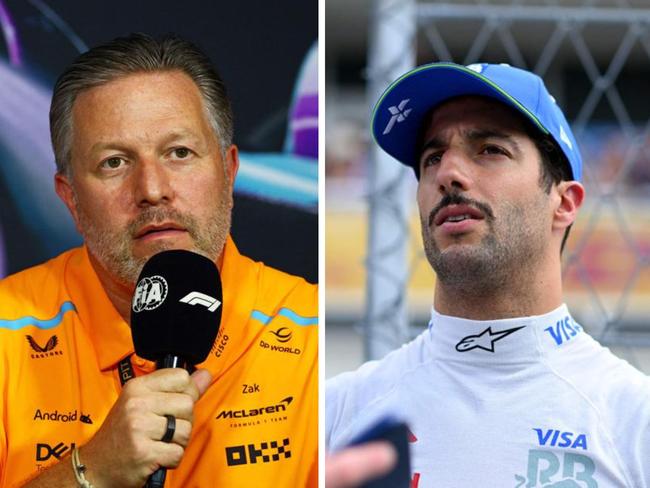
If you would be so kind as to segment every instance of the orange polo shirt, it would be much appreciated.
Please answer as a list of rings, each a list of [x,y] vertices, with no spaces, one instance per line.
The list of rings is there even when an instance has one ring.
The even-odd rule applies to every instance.
[[[256,486],[289,487],[317,486],[318,395],[317,370],[317,286],[241,256],[230,238],[226,244],[221,275],[223,286],[223,313],[220,331],[208,359],[198,367],[208,368],[215,380],[196,404],[192,437],[179,467],[168,471],[166,487],[245,487]],[[121,391],[118,363],[134,353],[129,326],[113,308],[90,263],[85,246],[67,252],[52,260],[0,281],[0,480],[0,488],[18,486],[48,466],[61,460],[68,463],[72,445],[82,446],[98,430]],[[133,355],[132,362],[136,376],[153,371],[153,364]]]

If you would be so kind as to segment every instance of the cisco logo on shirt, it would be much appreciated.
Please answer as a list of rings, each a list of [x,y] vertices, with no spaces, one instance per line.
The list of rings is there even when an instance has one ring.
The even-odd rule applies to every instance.
[[[222,356],[224,352],[229,340],[229,336],[223,331],[223,328],[220,328],[217,335],[216,339],[211,349],[211,351],[217,358]]]

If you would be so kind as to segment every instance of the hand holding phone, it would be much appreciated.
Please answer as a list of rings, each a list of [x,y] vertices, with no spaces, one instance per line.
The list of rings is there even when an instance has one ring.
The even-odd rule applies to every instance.
[[[348,446],[361,446],[374,441],[384,441],[390,443],[397,453],[397,462],[392,470],[380,477],[360,485],[360,488],[409,488],[410,484],[410,461],[408,439],[408,428],[406,424],[391,418],[384,418],[353,440]]]

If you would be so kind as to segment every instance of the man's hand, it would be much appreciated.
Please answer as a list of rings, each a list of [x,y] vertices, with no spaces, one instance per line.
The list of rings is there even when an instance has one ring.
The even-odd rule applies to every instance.
[[[165,368],[147,375],[135,378],[128,382],[96,435],[80,449],[80,461],[87,466],[86,478],[96,487],[117,486],[141,488],[151,474],[161,467],[173,468],[178,466],[191,435],[194,405],[210,384],[211,378],[207,370],[198,370],[190,376],[183,368]],[[176,417],[176,430],[170,443],[161,442],[167,423],[166,414]]]
[[[87,468],[85,478],[97,488],[114,487],[141,488],[151,474],[161,467],[172,468],[178,466],[191,435],[194,405],[211,383],[210,373],[205,370],[198,370],[190,376],[184,369],[167,368],[130,380],[125,386],[118,399],[94,437],[80,449],[80,460]],[[77,486],[69,457],[65,457],[62,461],[50,467],[24,486],[31,488],[70,487]],[[167,423],[166,414],[176,416],[176,430],[170,443],[160,441],[165,432]]]
[[[364,482],[371,480],[389,472],[395,465],[397,461],[397,454],[392,445],[386,442],[373,442],[348,448],[332,454],[327,457],[325,474],[326,488],[353,488]]]

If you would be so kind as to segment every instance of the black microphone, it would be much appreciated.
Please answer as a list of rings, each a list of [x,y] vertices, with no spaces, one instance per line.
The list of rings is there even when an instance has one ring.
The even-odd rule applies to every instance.
[[[190,371],[197,364],[206,360],[215,341],[221,321],[223,295],[218,269],[210,259],[195,253],[183,250],[170,250],[157,253],[146,262],[140,274],[133,297],[131,312],[131,331],[136,354],[142,358],[156,362],[157,368],[180,367]],[[159,468],[149,479],[145,488],[163,488],[167,468]]]

